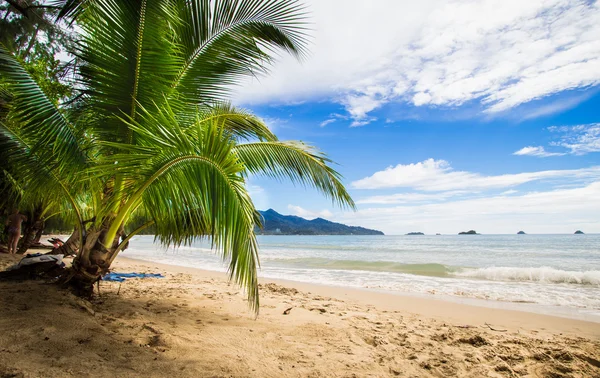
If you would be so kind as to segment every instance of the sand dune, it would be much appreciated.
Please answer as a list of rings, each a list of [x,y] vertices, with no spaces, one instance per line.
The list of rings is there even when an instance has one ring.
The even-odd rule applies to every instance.
[[[222,274],[119,259],[113,269],[120,271],[162,272],[165,279],[133,279],[122,283],[102,282],[99,295],[91,304],[43,282],[0,283],[0,377],[63,377],[67,376],[186,377],[442,377],[451,376],[474,377],[600,377],[600,324],[511,311],[502,311],[437,301],[370,293],[298,284],[266,282],[261,285],[261,313],[255,321],[238,289],[228,284]],[[1,254],[0,269],[15,259]],[[491,321],[493,330],[484,324]]]

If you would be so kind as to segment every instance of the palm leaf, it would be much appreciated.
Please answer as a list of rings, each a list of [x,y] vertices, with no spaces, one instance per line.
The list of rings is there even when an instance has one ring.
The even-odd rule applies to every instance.
[[[273,0],[265,1],[222,0],[218,1],[198,0],[188,1],[180,0],[179,5],[179,17],[183,21],[176,29],[183,64],[179,66],[178,71],[171,84],[175,97],[187,104],[208,103],[223,99],[231,85],[236,84],[241,77],[266,72],[274,51],[278,49],[285,51],[299,58],[306,53],[306,36],[303,27],[306,14],[303,7],[298,1]]]
[[[188,124],[193,127],[209,121],[214,122],[238,139],[253,140],[257,139],[263,141],[277,141],[277,137],[273,133],[264,123],[260,118],[245,110],[237,108],[226,102],[219,102],[214,104],[205,106],[187,107],[187,110],[174,109],[177,113],[178,118],[182,124]],[[170,106],[170,103],[166,103],[162,106]]]
[[[342,207],[355,208],[354,202],[342,183],[340,174],[328,165],[332,161],[314,148],[303,143],[292,141],[269,141],[241,144],[235,147],[235,151],[249,173],[266,176],[280,180],[289,179],[293,182],[314,187]]]
[[[51,5],[60,8],[60,10],[57,16],[57,20],[66,19],[68,18],[74,21],[81,12],[83,10],[84,6],[87,1],[85,0],[56,0],[51,2]]]
[[[130,142],[130,130],[117,118],[125,114],[135,119],[137,104],[148,106],[169,91],[169,84],[175,72],[169,74],[168,69],[173,57],[177,56],[177,45],[173,43],[173,28],[170,24],[178,22],[173,2],[168,0],[143,0],[139,1],[91,1],[84,4],[77,22],[82,28],[82,38],[75,52],[80,62],[80,84],[85,90],[88,106],[92,108],[97,115],[96,122],[88,126],[93,128],[94,134],[102,140]]]
[[[75,196],[81,188],[72,175],[66,175],[54,166],[49,164],[47,160],[39,158],[39,155],[34,153],[28,144],[16,133],[4,123],[0,122],[0,160],[7,162],[5,170],[28,198],[50,199],[61,207],[70,207],[76,215],[79,225],[82,225],[82,217]]]
[[[196,238],[209,237],[216,251],[229,263],[229,274],[233,280],[247,289],[249,302],[258,311],[258,283],[257,279],[258,251],[254,233],[256,211],[246,189],[242,172],[244,167],[233,151],[236,141],[230,129],[224,126],[223,113],[218,113],[184,129],[179,124],[178,117],[168,105],[150,110],[140,107],[140,121],[123,117],[138,144],[136,147],[126,143],[109,142],[112,149],[117,152],[99,163],[91,172],[99,177],[119,175],[132,185],[125,191],[131,194],[117,215],[105,239],[111,240],[121,224],[126,222],[137,207],[142,208],[154,224],[157,239],[165,245],[191,244]]]
[[[60,165],[60,169],[73,168],[78,171],[86,162],[86,156],[80,145],[81,133],[65,117],[57,107],[46,95],[17,59],[0,45],[0,77],[6,80],[6,89],[11,95],[9,106],[10,110],[8,116],[11,121],[19,124],[19,134],[25,136],[33,153],[39,153],[37,157],[47,164]]]

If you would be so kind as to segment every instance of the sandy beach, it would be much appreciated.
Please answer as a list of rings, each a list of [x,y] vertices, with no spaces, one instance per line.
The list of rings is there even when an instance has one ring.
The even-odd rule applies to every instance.
[[[164,279],[131,279],[122,283],[101,282],[99,295],[90,303],[44,282],[0,282],[0,377],[126,376],[131,377],[376,377],[392,376],[409,377],[595,377],[600,376],[600,324],[523,312],[487,308],[436,300],[298,283],[290,281],[261,280],[261,310],[257,319],[249,310],[240,289],[229,284],[222,273],[163,265],[118,257],[113,271],[163,273]],[[0,255],[0,269],[19,260],[15,256]]]

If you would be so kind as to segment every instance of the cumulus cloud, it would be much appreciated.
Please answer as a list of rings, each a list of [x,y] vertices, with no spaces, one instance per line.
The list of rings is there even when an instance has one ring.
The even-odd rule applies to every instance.
[[[352,187],[358,189],[405,188],[426,191],[473,190],[482,190],[515,187],[529,182],[554,179],[568,179],[570,183],[578,182],[588,182],[600,178],[600,166],[569,170],[551,170],[486,176],[478,173],[463,171],[455,171],[446,160],[428,159],[422,162],[403,165],[391,166],[368,177],[352,182]]]
[[[368,122],[370,113],[387,103],[398,101],[420,106],[458,106],[472,100],[480,102],[485,112],[495,113],[566,90],[590,87],[600,83],[600,2],[584,0],[480,0],[427,0],[416,2],[385,0],[370,2],[357,0],[319,1],[309,2],[315,27],[312,54],[302,66],[290,58],[284,58],[269,77],[247,83],[239,93],[238,101],[251,103],[287,99],[328,98],[343,104],[357,125]],[[557,106],[539,111],[540,116],[561,109]]]
[[[292,213],[294,215],[305,218],[310,219],[319,218],[317,217],[324,218],[329,218],[333,216],[332,212],[326,209],[321,211],[314,211],[308,210],[296,205],[288,204],[288,208]]]
[[[407,232],[417,230],[429,233],[448,233],[453,234],[470,229],[474,229],[482,233],[504,233],[513,234],[520,230],[524,230],[528,233],[573,233],[577,228],[589,233],[600,232],[600,223],[597,218],[600,213],[600,180],[577,188],[565,189],[554,189],[549,191],[525,193],[521,195],[509,195],[503,194],[471,199],[462,199],[448,202],[417,205],[405,205],[381,208],[365,208],[355,212],[336,213],[332,220],[349,224],[379,229],[389,234],[403,234]]]
[[[565,155],[565,153],[551,152],[546,151],[544,147],[540,146],[535,147],[533,146],[527,146],[513,153],[513,155],[528,156],[544,157],[559,156]]]
[[[350,114],[353,118],[358,120],[366,118],[368,113],[377,108],[381,105],[383,101],[374,98],[368,95],[364,95],[358,96],[351,95],[344,98],[344,103]]]

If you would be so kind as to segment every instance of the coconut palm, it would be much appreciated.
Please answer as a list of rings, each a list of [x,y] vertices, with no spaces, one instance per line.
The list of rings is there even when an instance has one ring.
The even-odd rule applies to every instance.
[[[206,237],[229,264],[230,278],[247,288],[249,304],[258,310],[258,249],[254,229],[261,221],[245,186],[248,175],[264,175],[314,187],[343,207],[353,208],[354,204],[328,158],[316,149],[300,142],[281,142],[260,119],[225,102],[229,89],[243,77],[265,72],[274,54],[281,50],[301,58],[306,48],[304,9],[296,0],[206,0],[68,1],[64,15],[75,14],[81,33],[75,52],[78,62],[75,85],[83,94],[68,106],[57,106],[50,101],[12,55],[4,49],[0,50],[0,72],[15,99],[9,118],[23,126],[16,128],[1,124],[0,147],[10,151],[11,159],[21,162],[21,174],[31,187],[45,188],[69,203],[78,219],[79,250],[65,281],[85,293],[107,269],[132,236],[150,224],[154,224],[157,239],[167,247],[188,244],[197,238]],[[147,216],[148,222],[126,234],[128,219],[139,211]],[[83,225],[84,212],[92,215],[90,224]]]

